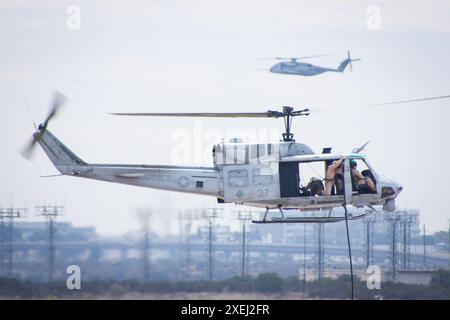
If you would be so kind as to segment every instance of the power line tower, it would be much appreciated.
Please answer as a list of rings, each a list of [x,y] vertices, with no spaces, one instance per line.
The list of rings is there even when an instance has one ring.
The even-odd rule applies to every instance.
[[[423,225],[423,267],[426,268],[426,253],[427,255],[426,248],[426,227],[424,223]]]
[[[318,223],[316,224],[315,225],[315,229],[317,237],[316,257],[317,263],[317,277],[318,279],[322,279],[324,274],[324,256],[325,258],[324,249],[324,224]]]
[[[305,222],[303,230],[303,274],[303,300],[307,299],[306,298],[306,284],[307,260],[306,262],[307,254],[307,225]]]
[[[191,243],[192,223],[192,219],[194,218],[191,212],[189,212],[186,218],[185,231],[185,235],[186,253],[186,257],[185,261],[186,265],[186,273],[188,280],[191,276],[192,268],[191,247]]]
[[[366,268],[373,264],[374,239],[374,224],[376,223],[377,219],[375,215],[372,214],[367,216],[363,219],[364,233],[364,251],[365,253],[364,258],[366,266]]]
[[[190,211],[186,212],[179,212],[179,223],[180,241],[180,245],[184,243],[185,253],[185,258],[183,270],[182,275],[181,275],[183,279],[188,279],[191,277],[192,271],[191,245],[192,227],[192,220],[199,218],[197,214],[194,214]]]
[[[410,255],[411,257],[411,224],[418,222],[418,214],[412,213],[407,211],[402,214],[400,221],[401,231],[401,249],[402,253],[401,260],[402,269],[409,269],[411,262]]]
[[[214,228],[214,220],[219,217],[223,210],[222,208],[208,208],[203,214],[203,218],[207,219],[208,223],[208,278],[211,282],[214,278],[214,268],[215,258],[214,243],[215,239]]]
[[[244,277],[248,274],[249,268],[249,260],[248,237],[248,224],[252,217],[251,211],[243,211],[239,210],[237,213],[237,219],[240,221],[242,234],[241,239],[241,244],[242,248],[241,253],[241,276]]]
[[[142,258],[143,278],[146,283],[150,280],[150,276],[151,256],[150,230],[150,224],[149,222],[152,215],[151,211],[147,209],[139,209],[137,212],[137,216],[139,221],[142,234],[143,247],[142,250]]]
[[[388,256],[388,267],[391,272],[391,279],[394,284],[397,280],[398,254],[398,250],[397,246],[399,237],[398,233],[399,229],[398,227],[402,217],[397,211],[392,213],[386,213],[385,218],[388,224],[389,245]]]
[[[28,211],[24,208],[15,208],[11,207],[9,208],[0,208],[0,275],[5,276],[12,277],[13,273],[13,263],[14,259],[13,242],[14,227],[13,224],[14,219],[21,217]]]
[[[55,259],[55,236],[56,230],[55,221],[57,217],[62,215],[64,211],[64,206],[54,206],[44,205],[42,206],[36,206],[35,208],[36,214],[40,216],[44,216],[47,220],[49,228],[49,233],[48,256],[48,281],[50,284],[53,280],[54,275]]]

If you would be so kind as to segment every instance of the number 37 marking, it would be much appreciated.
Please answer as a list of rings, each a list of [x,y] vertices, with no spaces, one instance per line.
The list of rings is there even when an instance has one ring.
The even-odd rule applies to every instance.
[[[266,189],[257,189],[257,196],[258,198],[267,197],[269,192],[269,189],[265,188]]]

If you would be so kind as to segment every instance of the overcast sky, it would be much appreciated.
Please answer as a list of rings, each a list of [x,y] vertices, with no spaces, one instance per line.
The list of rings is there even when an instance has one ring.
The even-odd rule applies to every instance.
[[[56,172],[42,151],[38,150],[35,161],[29,163],[16,153],[34,131],[26,106],[25,97],[37,122],[46,116],[51,91],[56,88],[69,96],[70,101],[50,125],[49,129],[86,162],[165,164],[175,163],[173,152],[179,132],[191,138],[189,162],[211,164],[211,158],[200,156],[211,149],[217,130],[225,136],[235,129],[262,130],[259,136],[268,138],[282,126],[281,120],[214,120],[202,121],[187,119],[114,118],[106,112],[246,111],[257,112],[289,105],[314,109],[354,106],[394,100],[449,94],[450,54],[450,3],[445,1],[358,1],[252,1],[59,1],[4,1],[0,2],[0,131],[0,206],[33,206],[44,203],[66,205],[66,219],[77,225],[93,225],[103,234],[118,234],[136,228],[134,209],[144,206],[152,208],[157,218],[155,227],[160,232],[176,231],[178,211],[185,209],[197,210],[215,205],[215,198],[179,194],[68,177],[39,178]],[[421,210],[421,221],[432,230],[446,229],[450,215],[448,130],[450,99],[370,109],[312,114],[309,118],[295,119],[294,130],[297,141],[306,143],[319,153],[324,146],[332,146],[336,152],[348,152],[370,139],[366,154],[376,171],[401,183],[405,189],[397,201],[400,208],[417,208]],[[345,58],[347,50],[362,61],[354,63],[354,72],[332,73],[311,77],[284,76],[266,72],[275,61],[260,59],[277,56],[300,56],[332,52],[336,55],[309,60],[314,64],[335,67]],[[77,8],[81,12],[80,29],[73,23]],[[375,12],[379,9],[381,20],[373,22]]]

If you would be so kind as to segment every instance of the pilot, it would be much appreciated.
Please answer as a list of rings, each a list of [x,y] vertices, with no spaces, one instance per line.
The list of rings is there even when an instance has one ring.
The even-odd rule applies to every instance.
[[[375,184],[371,178],[363,176],[357,169],[357,163],[354,159],[350,161],[350,166],[353,180],[356,185],[355,189],[361,192],[360,190],[363,190],[368,188],[372,193],[376,193],[376,188]]]
[[[345,156],[329,165],[326,171],[326,175],[325,179],[326,183],[325,191],[325,195],[331,195],[331,193],[333,186],[336,182],[336,180],[340,180],[335,178],[339,177],[338,178],[343,176],[343,163],[346,158]]]

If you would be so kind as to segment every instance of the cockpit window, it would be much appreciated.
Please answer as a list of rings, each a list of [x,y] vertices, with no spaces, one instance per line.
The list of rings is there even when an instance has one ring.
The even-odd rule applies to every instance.
[[[373,173],[368,166],[364,160],[365,159],[350,159],[351,178],[352,182],[352,188],[353,192],[357,194],[361,194],[376,193],[376,185],[377,181]]]

